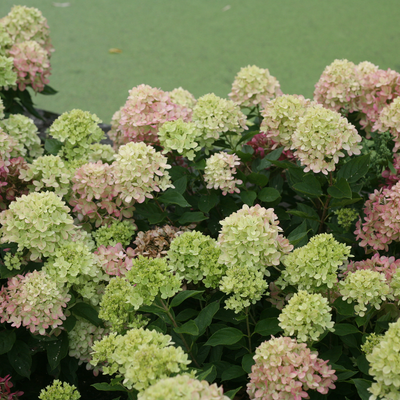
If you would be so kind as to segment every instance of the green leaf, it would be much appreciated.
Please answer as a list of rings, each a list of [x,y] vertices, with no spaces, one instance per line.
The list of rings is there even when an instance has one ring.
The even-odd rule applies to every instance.
[[[345,198],[350,199],[352,198],[352,192],[350,187],[348,183],[345,178],[341,178],[337,180],[337,181],[334,185],[329,187],[327,191],[333,198],[337,199],[341,199]]]
[[[320,357],[321,358],[324,360],[328,360],[330,365],[331,364],[337,362],[342,354],[342,346],[333,346],[331,349],[321,354]]]
[[[9,362],[18,374],[29,379],[31,372],[32,359],[30,350],[29,346],[25,343],[21,341],[17,340],[14,344],[11,350],[7,354]]]
[[[144,203],[140,204],[135,204],[136,213],[140,215],[140,216],[148,219],[151,225],[152,224],[156,224],[161,222],[167,217],[167,213],[162,211],[161,209],[154,204],[150,203]]]
[[[337,177],[338,179],[345,178],[349,184],[355,183],[362,177],[366,175],[369,169],[370,157],[369,153],[366,155],[357,157],[352,159],[347,163],[342,166],[338,172]]]
[[[219,330],[213,334],[210,338],[205,344],[206,345],[212,346],[225,345],[232,345],[238,342],[244,335],[241,331],[235,328],[229,327],[228,328],[224,328]]]
[[[346,303],[348,302],[341,299],[343,298],[340,297],[338,298],[337,298],[333,304],[339,314],[345,316],[350,316],[354,315],[354,308],[353,304],[349,303]]]
[[[64,145],[64,144],[56,139],[52,138],[48,138],[50,139],[46,139],[45,142],[44,146],[46,151],[50,154],[56,156]]]
[[[179,305],[184,301],[189,298],[195,296],[204,292],[204,291],[189,290],[185,290],[180,292],[171,300],[170,307],[175,307]]]
[[[347,370],[349,371],[346,371],[337,375],[338,379],[338,381],[344,381],[357,374],[359,372],[357,371],[353,371]]]
[[[268,188],[263,188],[258,194],[258,198],[262,201],[267,203],[272,202],[280,198],[280,194],[279,191],[274,188],[270,187],[266,187]]]
[[[205,213],[207,213],[218,204],[219,200],[219,196],[214,192],[212,192],[208,195],[203,195],[199,198],[198,205],[199,210]]]
[[[369,375],[369,371],[370,367],[368,360],[366,358],[365,354],[361,354],[361,355],[357,357],[356,362],[358,367],[361,372],[367,375]]]
[[[186,212],[179,218],[178,222],[183,225],[188,223],[199,222],[207,219],[209,217],[205,216],[202,212]]]
[[[272,164],[278,167],[283,169],[294,168],[301,169],[297,165],[290,162],[286,160],[280,160],[282,161],[275,160],[277,161],[271,161]]]
[[[196,324],[193,320],[190,320],[181,326],[173,329],[177,333],[188,334],[194,336],[200,335],[199,334],[199,330]]]
[[[303,245],[307,243],[308,238],[307,233],[308,233],[306,220],[305,222],[304,220],[300,225],[291,232],[287,237],[289,241],[293,246],[298,247]]]
[[[65,318],[67,319],[63,322],[63,328],[65,328],[67,332],[69,332],[74,328],[77,321],[77,319],[72,315],[68,316],[70,317]]]
[[[54,95],[58,93],[59,92],[55,90],[55,89],[48,85],[45,85],[43,90],[40,93],[40,94],[45,95]]]
[[[262,320],[261,320],[257,323],[255,328],[255,332],[258,333],[263,336],[268,336],[277,334],[277,333],[282,331],[282,329],[279,325],[279,320],[276,318],[267,318]]]
[[[51,370],[55,370],[58,366],[63,358],[64,358],[68,355],[69,347],[68,334],[64,331],[58,338],[58,340],[56,341],[46,343],[47,357],[49,365]]]
[[[212,366],[204,370],[203,372],[199,373],[197,379],[201,381],[201,380],[205,380],[211,383],[213,382],[217,375],[216,367],[213,364]]]
[[[252,154],[244,152],[240,150],[239,150],[235,152],[237,153],[236,154],[240,159],[243,163],[246,163],[251,160],[252,156]],[[215,143],[214,144],[215,146]]]
[[[182,195],[176,190],[172,189],[168,189],[167,191],[162,194],[159,198],[160,201],[166,204],[175,204],[180,206],[181,207],[191,207],[191,206]]]
[[[254,172],[247,176],[247,181],[253,184],[258,185],[262,187],[266,185],[268,183],[269,179],[267,176],[261,173],[254,173]]]
[[[356,203],[363,199],[360,197],[361,198],[343,199],[342,200],[336,199],[332,199],[330,203],[329,204],[329,208],[337,208],[346,206],[352,204]]]
[[[187,321],[188,319],[192,318],[197,315],[198,315],[198,311],[194,309],[190,308],[186,308],[177,315],[175,319],[176,321],[181,322]]]
[[[12,348],[16,340],[16,335],[14,330],[5,330],[0,332],[0,355],[9,352]]]
[[[183,195],[183,194],[186,190],[187,184],[187,177],[186,175],[182,177],[173,182],[174,187],[177,192]]]
[[[255,363],[254,357],[254,353],[250,354],[245,354],[242,359],[242,367],[244,371],[246,371],[247,375],[251,373],[251,368]]]
[[[90,385],[93,387],[97,390],[102,391],[120,391],[127,392],[127,389],[120,384],[114,385],[104,382],[100,382],[102,383],[97,383]]]
[[[314,176],[308,175],[303,177],[303,182],[296,183],[293,185],[293,189],[312,198],[315,197],[319,197],[323,194],[320,183],[319,182]]]
[[[302,218],[309,219],[313,220],[318,221],[318,217],[314,215],[311,215],[306,212],[301,211],[297,210],[288,210],[287,213],[293,215],[298,216]]]
[[[94,325],[98,327],[102,325],[102,320],[98,317],[98,313],[96,309],[94,307],[87,303],[83,302],[79,302],[74,305],[71,309],[72,312],[76,315],[85,319],[90,322]]]
[[[243,386],[241,386],[237,388],[226,392],[224,392],[224,395],[231,399],[232,400],[236,397],[235,396],[239,391],[242,387]]]
[[[345,323],[341,323],[339,324],[335,324],[334,327],[334,331],[333,333],[338,336],[344,336],[357,333],[361,333],[360,332],[354,325]]]
[[[274,161],[278,160],[281,155],[283,151],[284,147],[280,147],[272,151],[265,156],[265,160],[266,159],[270,161]]]
[[[257,197],[257,193],[255,191],[247,190],[249,191],[244,191],[242,190],[240,194],[241,200],[246,204],[249,206],[252,206]]]
[[[241,366],[235,365],[233,365],[227,369],[223,371],[221,378],[221,382],[224,381],[233,379],[237,378],[246,374],[246,373]]]
[[[357,391],[361,399],[362,400],[369,400],[371,393],[367,389],[371,386],[372,382],[364,379],[352,379],[352,383],[356,386]]]
[[[197,317],[194,321],[198,327],[200,335],[204,333],[206,329],[211,323],[214,316],[218,311],[220,308],[220,302],[218,301],[214,301],[206,306],[206,307],[202,309]]]

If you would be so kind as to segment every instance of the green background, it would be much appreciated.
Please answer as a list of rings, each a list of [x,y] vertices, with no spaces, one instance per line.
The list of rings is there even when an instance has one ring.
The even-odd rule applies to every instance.
[[[60,113],[76,108],[91,111],[108,123],[116,110],[125,103],[129,90],[142,82],[167,91],[180,86],[190,91],[197,97],[210,92],[226,98],[234,77],[241,67],[254,64],[267,69],[279,80],[284,93],[312,96],[314,86],[325,67],[337,58],[346,58],[356,63],[367,60],[385,69],[390,68],[400,71],[400,4],[398,0],[212,0],[68,0],[25,0],[22,4],[14,0],[0,0],[0,16],[6,15],[14,4],[38,7],[48,20],[53,44],[56,50],[52,57],[52,73],[49,84],[60,92],[50,97],[39,95],[33,99],[40,108]],[[109,48],[120,48],[121,54],[109,54]],[[58,6],[68,1],[67,8]]]

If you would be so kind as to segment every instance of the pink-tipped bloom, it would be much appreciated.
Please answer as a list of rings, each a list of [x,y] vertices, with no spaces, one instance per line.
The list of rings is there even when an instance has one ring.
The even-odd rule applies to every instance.
[[[18,400],[18,397],[23,395],[25,393],[21,391],[19,391],[11,393],[11,388],[13,387],[13,383],[10,381],[11,377],[10,375],[6,375],[4,378],[0,377],[0,400]]]
[[[132,258],[135,254],[133,249],[129,248],[125,251],[123,248],[121,243],[118,243],[114,246],[100,246],[95,253],[97,255],[97,259],[102,268],[108,275],[117,276],[124,276],[128,270],[130,270],[132,266]]]

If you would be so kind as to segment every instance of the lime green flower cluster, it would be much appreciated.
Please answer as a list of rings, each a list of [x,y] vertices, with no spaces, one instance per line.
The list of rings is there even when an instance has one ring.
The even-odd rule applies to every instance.
[[[355,210],[350,208],[342,208],[333,212],[337,215],[337,217],[339,226],[342,226],[346,232],[349,230],[355,220],[359,217],[359,213]]]
[[[59,156],[47,155],[35,159],[32,164],[30,164],[28,169],[21,169],[19,178],[25,181],[32,181],[33,185],[29,185],[28,188],[35,191],[47,190],[52,191],[56,194],[61,197],[67,194],[70,188],[70,181],[71,175],[64,162]]]
[[[195,98],[190,92],[186,90],[181,87],[173,89],[171,92],[168,92],[169,96],[173,103],[183,106],[189,109],[189,110],[193,109],[196,103],[196,99]]]
[[[69,112],[66,112],[56,119],[50,128],[50,134],[56,139],[65,144],[60,152],[60,156],[69,160],[85,158],[90,149],[90,145],[99,141],[106,137],[98,125],[102,121],[94,114],[80,110],[75,109]]]
[[[354,302],[358,303],[354,307],[355,313],[360,316],[364,316],[367,309],[367,305],[369,304],[377,309],[380,309],[380,304],[387,299],[393,299],[390,288],[386,281],[385,275],[376,271],[370,270],[357,270],[348,274],[347,273],[345,280],[340,282],[339,283],[340,294],[343,296],[343,300],[347,300],[348,303]]]
[[[92,235],[96,241],[97,247],[103,246],[114,246],[118,243],[121,243],[124,248],[129,245],[136,230],[136,226],[130,221],[125,220],[121,222],[119,221],[114,221],[111,225],[107,226],[103,226],[96,230]]]
[[[24,257],[23,251],[18,251],[14,254],[10,253],[12,252],[7,252],[4,257],[4,264],[7,268],[9,270],[20,270],[22,265],[27,263],[25,262],[23,255]]]
[[[326,330],[333,331],[334,322],[332,321],[331,308],[328,304],[328,300],[318,293],[312,294],[300,289],[289,301],[287,305],[283,308],[281,313],[278,318],[280,327],[284,330],[284,335],[289,336],[296,335],[298,342],[316,341]]]
[[[0,50],[0,57],[3,56],[3,57],[7,55],[8,50],[12,47],[13,43],[13,42],[9,33],[8,33],[4,24],[0,23],[0,41],[1,45]]]
[[[399,300],[399,304],[400,302],[400,268],[396,268],[396,269],[391,278],[389,283],[391,291],[395,299]]]
[[[219,263],[218,260],[221,252],[217,243],[214,239],[197,231],[186,232],[177,237],[172,241],[167,254],[167,258],[172,269],[189,283],[192,282],[196,284],[200,281],[207,287],[217,288],[221,279],[224,274],[226,269],[225,265]]]
[[[0,127],[9,135],[14,138],[17,144],[12,153],[12,157],[17,157],[21,156],[28,160],[41,156],[43,152],[37,128],[34,123],[33,120],[23,115],[13,114],[7,119],[0,121]]]
[[[10,159],[11,158],[11,154],[13,151],[14,147],[18,146],[16,140],[9,135],[4,132],[0,126],[0,165],[3,166],[5,161]]]
[[[159,128],[158,135],[161,146],[164,148],[163,153],[168,153],[169,151],[176,150],[181,155],[188,158],[189,160],[193,160],[196,156],[196,152],[200,150],[205,143],[202,137],[202,131],[196,127],[196,125],[192,122],[186,122],[181,119],[166,122]]]
[[[30,250],[31,254],[31,260],[35,260],[42,256],[47,257],[51,256],[59,245],[70,237],[75,229],[72,218],[69,214],[69,209],[61,199],[57,195],[52,192],[43,192],[41,193],[32,193],[27,196],[23,195],[10,204],[9,209],[0,213],[0,222],[2,226],[0,231],[2,235],[1,243],[8,243],[13,242],[18,244],[18,251],[26,248]]]
[[[76,387],[65,382],[62,382],[58,380],[54,380],[52,384],[41,390],[39,397],[40,400],[80,400],[81,396]]]
[[[100,303],[99,317],[109,323],[111,331],[115,332],[122,333],[129,328],[139,328],[147,325],[148,321],[139,314],[134,314],[132,305],[127,300],[135,297],[135,287],[130,284],[124,277],[116,277],[111,279],[107,287]]]
[[[0,88],[5,88],[6,90],[10,87],[14,87],[16,84],[17,78],[17,74],[13,69],[14,64],[13,63],[13,58],[4,56],[5,55],[0,55]]]
[[[104,374],[111,375],[115,374],[124,378],[123,385],[129,389],[134,388],[140,392],[159,380],[176,374],[187,369],[189,362],[188,357],[180,347],[174,347],[170,336],[153,331],[147,330],[141,328],[129,330],[124,336],[113,333],[99,341],[94,343],[92,365],[105,364],[102,368]]]
[[[373,382],[369,390],[372,394],[369,400],[383,399],[392,400],[396,400],[399,398],[400,386],[400,319],[396,322],[390,324],[388,329],[381,340],[377,343],[372,352],[366,355],[367,360],[369,361],[370,367],[369,374],[373,376],[376,382]]]
[[[115,160],[115,151],[110,145],[106,144],[96,143],[92,143],[89,147],[88,161],[91,162],[95,163],[99,161],[110,164]]]
[[[211,385],[206,380],[200,381],[187,374],[182,374],[174,377],[161,379],[138,395],[138,400],[195,400],[229,400],[229,397],[223,395],[223,387],[218,387],[215,383]]]
[[[0,120],[4,118],[5,114],[4,116],[4,110],[5,108],[2,100],[0,98]],[[1,38],[0,41],[1,43]]]
[[[372,333],[367,336],[367,337],[364,344],[361,346],[361,350],[363,351],[365,355],[368,355],[372,353],[375,347],[379,344],[383,337],[383,335],[377,335],[376,333]]]
[[[277,283],[282,289],[289,285],[296,286],[301,290],[316,291],[323,291],[328,288],[331,289],[337,282],[337,270],[350,256],[351,247],[341,243],[335,240],[332,234],[323,233],[312,237],[307,245],[296,249],[281,260],[285,267]]]

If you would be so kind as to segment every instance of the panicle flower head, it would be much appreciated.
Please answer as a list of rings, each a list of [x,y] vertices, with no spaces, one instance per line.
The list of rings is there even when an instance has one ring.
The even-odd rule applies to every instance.
[[[5,108],[2,100],[0,98],[0,120],[1,120],[5,117],[4,110]]]
[[[95,252],[97,259],[97,263],[102,267],[103,271],[109,275],[124,276],[128,270],[130,270],[132,266],[132,259],[127,255],[132,255],[133,250],[128,247],[127,252],[123,249],[122,244],[118,242],[114,245],[110,245],[106,246],[101,244]]]
[[[38,133],[38,130],[33,120],[23,115],[17,114],[11,114],[8,119],[3,119],[0,123],[0,127],[17,142],[10,154],[14,157],[22,156],[29,160],[39,157],[43,154],[43,150]]]
[[[337,283],[337,271],[339,267],[344,264],[350,255],[351,247],[339,242],[335,240],[332,234],[323,233],[312,237],[307,245],[298,248],[283,258],[282,262],[285,266],[278,284],[283,288],[289,285],[297,286],[301,290],[309,290],[314,291],[330,289]]]
[[[7,55],[7,51],[12,47],[13,43],[13,41],[10,35],[7,31],[5,25],[4,27],[3,19],[0,19],[0,56],[5,56]]]
[[[229,397],[223,395],[223,387],[218,387],[215,383],[211,385],[206,380],[200,381],[189,375],[181,375],[181,374],[174,377],[161,379],[138,394],[138,400],[195,400],[229,400]]]
[[[365,202],[364,215],[364,222],[360,219],[356,224],[356,228],[355,233],[357,241],[361,239],[360,246],[364,247],[369,246],[376,250],[383,250],[388,251],[388,245],[395,241],[400,241],[400,182],[389,189],[377,190],[369,195],[369,199]]]
[[[7,286],[3,286],[0,292],[0,311],[1,323],[6,322],[10,323],[14,327],[19,328],[21,325],[28,328],[33,333],[37,333],[44,336],[47,328],[56,328],[61,325],[66,318],[63,311],[70,299],[68,289],[58,284],[43,271],[35,271],[26,274],[25,276],[19,275],[9,278]]]
[[[289,149],[292,143],[291,138],[295,131],[300,118],[304,115],[308,106],[312,104],[310,100],[306,99],[300,95],[283,95],[266,103],[261,113],[263,120],[260,126],[260,132],[265,134],[275,142],[273,149],[279,145],[285,146],[285,149]]]
[[[17,251],[14,255],[11,251],[7,251],[4,257],[3,261],[8,270],[20,270],[22,265],[26,265],[27,263],[23,252],[21,251]]]
[[[255,135],[254,135],[252,139],[246,143],[248,145],[252,147],[254,151],[254,155],[257,157],[263,158],[266,154],[266,152],[268,152],[277,144],[269,138],[267,137],[265,133],[259,133]]]
[[[12,137],[5,132],[2,128],[0,122],[0,166],[3,168],[8,165],[10,164],[8,163],[4,163],[7,161],[12,157],[12,153],[14,153],[14,148],[18,148],[18,142]]]
[[[40,400],[80,400],[81,396],[77,389],[74,385],[71,385],[66,382],[62,382],[56,379],[52,384],[41,390],[39,397]]]
[[[19,43],[27,41],[35,41],[49,53],[53,50],[50,39],[50,33],[46,18],[44,18],[41,12],[36,8],[31,8],[24,6],[13,6],[9,14],[0,20],[0,24],[3,26],[10,37],[13,43]]]
[[[357,211],[353,209],[349,208],[342,208],[333,212],[337,215],[338,225],[344,228],[345,231],[347,232],[350,228],[359,215]]]
[[[318,293],[312,294],[304,290],[300,290],[290,299],[287,305],[283,308],[281,313],[278,318],[280,327],[284,330],[284,335],[289,336],[295,335],[300,342],[305,342],[310,340],[315,341],[327,330],[333,331],[334,322],[332,321],[331,308],[328,304],[328,300]]]
[[[374,125],[373,128],[374,131],[378,131],[382,133],[388,131],[392,134],[395,145],[392,152],[396,152],[400,147],[400,97],[398,97],[393,100],[393,102],[383,108],[379,115],[378,119]]]
[[[169,95],[173,103],[174,103],[178,105],[186,107],[188,110],[192,110],[196,103],[197,102],[194,96],[190,92],[186,90],[181,87],[173,89],[171,92],[168,92]],[[190,117],[191,115],[191,111],[189,115]]]
[[[17,81],[17,73],[14,71],[13,66],[14,68],[13,58],[4,56],[0,54],[0,88],[5,88],[6,90],[10,87],[14,87],[16,85]]]
[[[170,336],[156,332],[140,328],[130,330],[123,336],[112,333],[100,341],[94,343],[92,365],[105,364],[102,368],[104,374],[116,374],[123,377],[123,385],[129,389],[135,388],[136,390],[141,391],[147,388],[159,380],[176,374],[187,369],[189,362],[188,357],[180,347],[174,347]]]
[[[68,160],[84,158],[90,149],[91,144],[99,142],[104,138],[104,133],[98,125],[102,121],[94,114],[77,109],[64,113],[54,121],[50,128],[50,134],[56,139],[65,144],[59,154]]]
[[[118,221],[114,221],[111,225],[107,226],[103,226],[98,229],[92,233],[98,247],[102,246],[116,246],[118,242],[124,247],[128,246],[131,241],[134,234],[136,230],[136,226],[132,222],[124,220],[123,222]]]
[[[197,231],[192,231],[183,233],[172,241],[167,256],[169,263],[175,272],[183,277],[188,283],[192,282],[196,285],[199,281],[203,281],[206,287],[218,287],[219,282],[226,269],[224,265],[219,263],[220,250],[216,241],[210,237]]]
[[[326,67],[315,87],[314,96],[314,100],[321,104],[326,108],[335,111],[340,111],[342,108],[350,112],[357,110],[357,101],[361,91],[361,85],[358,79],[357,72],[357,68],[355,64],[345,59],[340,60],[336,59],[333,63]]]
[[[10,204],[9,209],[0,213],[0,222],[2,225],[1,232],[2,234],[1,243],[8,243],[13,242],[18,244],[18,251],[26,248],[31,251],[31,260],[34,260],[42,256],[47,257],[51,256],[59,245],[70,237],[74,229],[73,220],[69,213],[69,209],[61,199],[57,195],[52,192],[44,192],[40,193],[32,193],[27,196],[23,195]]]
[[[368,355],[372,353],[375,347],[379,344],[383,337],[383,335],[378,335],[375,333],[370,333],[366,338],[365,342],[361,347],[361,349],[365,355]]]
[[[49,155],[42,156],[34,160],[32,164],[26,169],[21,170],[20,179],[27,181],[32,181],[32,185],[30,185],[30,189],[37,191],[45,190],[54,191],[54,193],[61,197],[67,194],[70,188],[70,173],[62,160],[59,156]]]
[[[246,125],[246,116],[240,111],[240,107],[236,105],[233,101],[220,98],[211,92],[199,98],[193,110],[192,119],[198,129],[202,130],[202,136],[206,149],[211,148],[214,141],[218,139],[221,134],[229,131],[239,134],[244,130],[249,129]]]
[[[252,107],[265,104],[269,100],[281,95],[282,93],[278,80],[270,74],[268,69],[263,69],[254,65],[241,68],[241,69],[236,76],[232,85],[231,93],[229,93],[230,99],[241,107]]]
[[[89,146],[88,162],[95,163],[99,161],[110,164],[115,160],[115,150],[109,145],[107,144],[95,143]]]
[[[167,158],[150,146],[143,143],[136,143],[132,142],[120,147],[118,154],[116,156],[116,160],[113,164],[113,169],[116,186],[120,193],[120,198],[127,203],[131,203],[133,200],[139,203],[144,202],[146,198],[154,198],[150,192],[164,190],[173,186],[170,181],[170,177],[167,170],[172,167],[167,163]]]
[[[229,154],[225,152],[221,152],[214,154],[206,160],[206,164],[204,176],[204,179],[207,184],[208,189],[221,189],[224,196],[228,193],[240,193],[240,189],[236,187],[244,182],[239,179],[235,179],[236,167],[240,165],[240,158],[235,154]]]
[[[17,83],[19,90],[23,91],[29,84],[35,92],[40,92],[44,90],[45,85],[49,83],[48,77],[51,72],[49,57],[49,53],[35,41],[26,41],[14,44],[8,53],[13,57],[14,70],[17,72]]]
[[[347,303],[356,302],[354,309],[356,314],[362,317],[367,310],[367,305],[369,304],[377,309],[380,309],[380,304],[387,299],[392,299],[391,291],[384,274],[371,270],[365,270],[361,269],[347,274],[344,280],[339,283],[339,290],[343,300],[347,300]]]
[[[142,84],[129,91],[129,96],[125,104],[120,110],[119,115],[114,115],[113,120],[116,120],[119,116],[118,125],[114,131],[116,136],[115,140],[118,145],[122,145],[131,142],[144,142],[148,144],[159,144],[157,133],[160,127],[163,123],[181,118],[188,121],[190,112],[185,106],[174,103],[167,92]]]
[[[395,322],[389,324],[389,328],[370,353],[365,355],[370,365],[369,374],[373,376],[375,381],[368,390],[372,393],[370,400],[383,399],[394,400],[398,399],[400,388],[400,318]]]
[[[252,367],[252,371],[249,376],[251,381],[247,385],[247,392],[252,400],[262,400],[266,399],[281,400],[294,400],[309,399],[308,390],[315,390],[322,394],[327,394],[330,389],[335,389],[334,381],[337,380],[334,370],[330,368],[327,361],[317,358],[318,353],[312,352],[307,347],[305,343],[297,343],[297,341],[288,337],[282,337],[276,338],[272,337],[269,341],[265,341],[256,349],[256,353],[254,357],[255,363]]]
[[[12,393],[11,392],[11,388],[13,387],[13,383],[10,381],[11,377],[10,375],[6,375],[4,378],[0,377],[0,399],[3,400],[18,400],[19,396],[21,396],[25,393],[21,391],[19,391]]]
[[[203,144],[202,133],[193,122],[186,122],[181,119],[177,119],[177,120],[165,122],[159,129],[158,134],[160,145],[164,148],[163,152],[164,154],[170,151],[175,150],[181,155],[188,158],[190,161],[194,159],[197,151],[200,150]]]
[[[335,164],[339,162],[339,158],[345,156],[342,150],[346,150],[349,155],[356,154],[360,154],[361,147],[358,143],[362,140],[355,127],[337,112],[329,110],[318,104],[318,105],[308,107],[303,117],[301,117],[292,138],[292,145],[291,149],[296,149],[294,155],[307,167],[303,170],[307,172],[311,170],[316,173],[323,172],[326,176],[330,170],[335,171]]]

